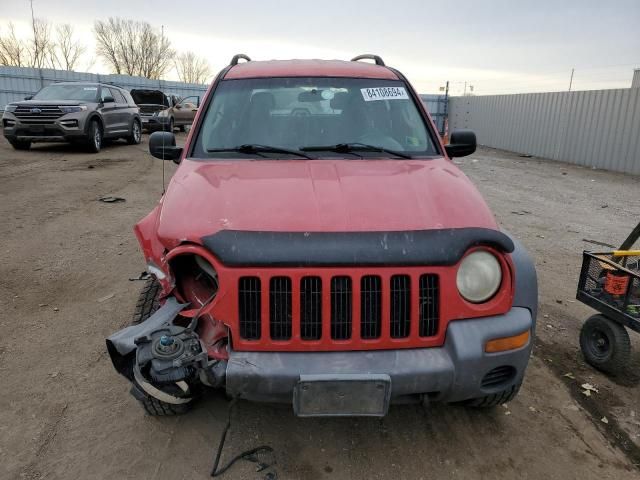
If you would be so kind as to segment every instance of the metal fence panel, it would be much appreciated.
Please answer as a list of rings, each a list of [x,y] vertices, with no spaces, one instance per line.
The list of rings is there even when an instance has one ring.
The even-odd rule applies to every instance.
[[[592,167],[640,175],[640,88],[587,91],[540,93],[507,95],[451,97],[449,101],[449,130],[466,128],[476,131],[479,144],[520,153]]]
[[[182,97],[197,95],[203,95],[209,85],[193,84],[181,82],[158,80],[151,80],[147,78],[113,74],[104,75],[49,69],[43,69],[16,67],[0,67],[0,110],[3,110],[5,105],[13,101],[22,100],[25,96],[34,94],[43,87],[55,82],[68,81],[76,81],[97,82],[117,85],[128,90],[135,88],[153,88]]]

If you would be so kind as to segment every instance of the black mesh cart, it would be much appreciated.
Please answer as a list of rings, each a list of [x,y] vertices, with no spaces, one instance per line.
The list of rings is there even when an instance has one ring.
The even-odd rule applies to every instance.
[[[583,354],[587,362],[596,368],[608,373],[616,373],[625,368],[630,360],[631,346],[627,329],[640,333],[640,250],[631,249],[640,236],[640,225],[639,223],[618,250],[606,252],[596,252],[584,251],[576,298],[599,312],[588,319],[583,325],[580,335],[580,343]]]

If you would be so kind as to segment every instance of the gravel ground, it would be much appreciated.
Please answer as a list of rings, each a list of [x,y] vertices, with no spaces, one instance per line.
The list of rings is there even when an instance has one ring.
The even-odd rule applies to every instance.
[[[104,337],[129,322],[141,283],[132,281],[144,268],[131,227],[156,204],[162,189],[162,164],[145,153],[147,147],[115,144],[94,155],[63,145],[37,146],[28,152],[17,152],[0,139],[0,247],[4,258],[0,266],[0,439],[0,479],[116,479],[139,478],[184,479],[208,478],[214,451],[226,419],[226,399],[215,395],[198,404],[187,417],[160,419],[147,417],[128,393],[127,383],[114,372],[104,348]],[[476,479],[638,479],[640,472],[639,341],[634,337],[634,365],[621,377],[610,379],[585,366],[578,349],[578,330],[591,311],[573,300],[582,249],[594,247],[583,238],[618,245],[638,220],[640,179],[483,149],[458,163],[480,188],[503,226],[520,238],[535,258],[540,278],[541,307],[535,351],[522,392],[511,404],[487,412],[435,405],[426,410],[413,406],[395,406],[385,419],[298,419],[285,407],[238,403],[224,453],[225,457],[262,443],[274,447],[279,479],[471,478]],[[222,478],[262,479],[254,464],[241,461]],[[103,194],[126,198],[125,203],[107,204],[96,201]],[[587,399],[579,387],[587,381],[599,391]],[[167,177],[175,170],[167,162]]]

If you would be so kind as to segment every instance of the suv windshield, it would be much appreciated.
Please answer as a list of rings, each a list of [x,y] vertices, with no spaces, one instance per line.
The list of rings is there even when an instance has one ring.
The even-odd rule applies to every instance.
[[[45,87],[32,97],[35,100],[72,100],[94,102],[97,100],[97,86],[85,85],[51,85],[46,87]]]
[[[292,77],[225,80],[218,85],[205,116],[191,155],[198,158],[269,157],[281,155],[285,152],[265,151],[264,146],[295,151],[305,151],[315,157],[336,156],[336,152],[343,153],[351,152],[356,157],[388,157],[390,151],[403,153],[405,157],[439,155],[430,134],[403,81],[350,78],[310,78]],[[258,146],[252,149],[246,146]]]

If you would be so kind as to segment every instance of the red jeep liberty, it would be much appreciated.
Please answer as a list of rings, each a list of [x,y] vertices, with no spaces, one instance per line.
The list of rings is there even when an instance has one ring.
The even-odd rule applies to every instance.
[[[426,109],[405,77],[376,56],[362,55],[350,61],[322,60],[253,61],[239,54],[218,75],[205,96],[184,147],[177,146],[173,132],[155,132],[148,141],[151,155],[180,164],[158,206],[134,227],[151,277],[142,292],[132,325],[106,339],[115,368],[132,382],[131,392],[151,415],[182,413],[209,388],[223,388],[231,398],[290,403],[298,416],[385,416],[391,403],[439,401],[491,407],[514,398],[522,382],[532,346],[537,308],[537,283],[534,265],[520,244],[501,229],[475,187],[449,158],[474,153],[477,139],[471,131],[452,132],[450,145],[443,145]]]

